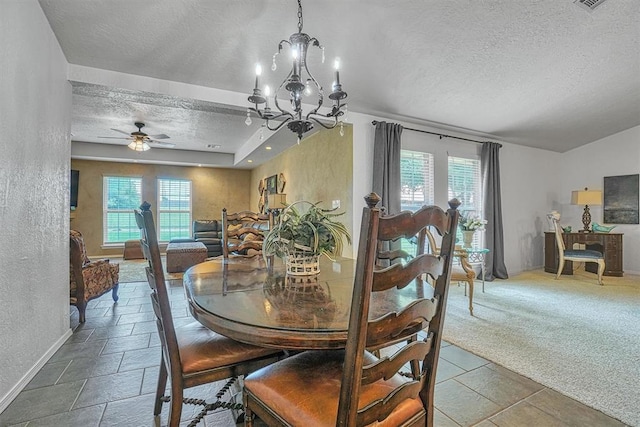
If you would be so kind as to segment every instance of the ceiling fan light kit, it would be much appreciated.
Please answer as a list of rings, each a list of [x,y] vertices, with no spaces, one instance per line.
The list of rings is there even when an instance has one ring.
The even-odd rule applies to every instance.
[[[346,112],[346,103],[347,93],[342,90],[339,73],[340,60],[336,57],[335,66],[335,78],[329,98],[333,103],[330,111],[326,114],[318,113],[324,102],[324,92],[322,87],[309,70],[307,62],[307,54],[310,47],[318,47],[322,52],[322,63],[324,63],[324,48],[316,38],[302,32],[303,28],[303,22],[301,0],[298,0],[298,32],[291,35],[288,40],[281,40],[278,46],[278,51],[273,55],[272,66],[273,71],[277,70],[276,58],[282,50],[284,45],[288,45],[291,53],[293,64],[292,69],[272,95],[268,84],[264,88],[264,92],[260,85],[260,79],[262,72],[262,67],[258,64],[256,68],[255,86],[252,94],[247,98],[254,106],[247,109],[246,125],[251,125],[251,111],[265,121],[265,125],[269,130],[276,131],[286,124],[288,128],[298,136],[298,143],[302,139],[303,135],[314,127],[314,122],[327,129],[331,129],[340,124],[340,134],[344,135],[343,124],[344,116]],[[316,105],[308,113],[304,113],[302,107],[303,96],[310,96],[315,89],[317,96]],[[278,101],[279,92],[288,93],[291,111],[283,110]],[[273,104],[278,111],[270,109],[269,98],[273,96]],[[277,124],[271,124],[275,119]]]
[[[136,137],[128,146],[131,149],[138,152],[148,151],[151,147],[144,141],[144,139]]]

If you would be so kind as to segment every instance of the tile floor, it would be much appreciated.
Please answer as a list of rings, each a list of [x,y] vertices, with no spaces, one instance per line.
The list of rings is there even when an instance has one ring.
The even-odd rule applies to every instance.
[[[77,311],[72,307],[71,324],[74,333],[0,416],[0,427],[62,426],[66,427],[113,426],[166,426],[166,409],[160,420],[153,419],[152,410],[160,356],[160,346],[146,282],[120,284],[120,301],[115,306],[109,294],[90,302],[85,325],[79,325]],[[438,369],[435,399],[435,425],[439,427],[475,426],[482,427],[503,426],[624,426],[624,424],[528,379],[455,346],[443,343]],[[175,323],[191,322],[180,280],[170,286]],[[208,414],[199,426],[236,427],[231,411]],[[220,383],[189,389],[187,397],[210,398],[219,389]],[[183,426],[187,426],[200,409],[187,404],[183,410]]]

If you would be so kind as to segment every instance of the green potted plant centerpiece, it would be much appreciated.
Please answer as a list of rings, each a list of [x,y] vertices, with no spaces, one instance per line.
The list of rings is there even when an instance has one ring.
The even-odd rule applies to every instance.
[[[349,245],[352,240],[344,224],[334,219],[345,213],[335,213],[335,209],[322,209],[319,204],[306,201],[297,201],[283,209],[271,230],[266,234],[263,244],[263,255],[266,257],[274,255],[285,259],[288,274],[295,275],[310,275],[319,273],[319,256],[325,255],[331,258],[341,255],[344,246],[343,237]]]

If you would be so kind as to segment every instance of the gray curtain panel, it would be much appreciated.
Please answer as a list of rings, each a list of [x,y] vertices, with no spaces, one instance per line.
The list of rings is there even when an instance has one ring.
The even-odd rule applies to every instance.
[[[483,193],[483,208],[485,217],[487,221],[486,228],[486,246],[490,251],[486,256],[486,269],[485,274],[486,280],[492,281],[495,278],[508,279],[508,273],[504,261],[504,248],[500,177],[499,155],[499,151],[501,144],[490,142],[484,142],[482,146],[481,155],[481,162]]]
[[[401,146],[401,136],[403,129],[402,125],[383,122],[376,123],[374,146],[373,173],[373,191],[381,197],[381,206],[385,208],[386,214],[394,214],[400,212],[401,208],[401,181],[400,168]]]

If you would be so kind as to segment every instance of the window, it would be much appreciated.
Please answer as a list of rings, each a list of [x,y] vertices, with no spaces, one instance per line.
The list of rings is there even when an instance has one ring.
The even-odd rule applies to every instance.
[[[482,196],[481,191],[482,189],[480,159],[474,159],[448,156],[448,199],[457,198],[461,203],[459,210],[462,215],[469,215],[483,219],[482,210]],[[474,244],[477,245],[481,243],[481,239],[482,233],[475,233],[474,238]],[[458,241],[462,243],[462,236],[460,230],[458,230]]]
[[[434,158],[432,154],[428,153],[405,150],[401,150],[401,210],[407,210],[416,211],[424,205],[430,205],[434,204]]]
[[[103,182],[103,241],[105,244],[116,243],[121,243],[128,240],[140,238],[140,233],[135,220],[133,210],[138,208],[142,204],[141,186],[142,182],[141,178],[123,177],[104,177]]]
[[[167,179],[158,179],[158,229],[159,241],[167,242],[174,238],[186,238],[191,236],[191,218],[192,214],[191,191],[191,181],[187,180]]]
[[[434,158],[432,154],[428,153],[406,150],[401,150],[401,209],[404,210],[416,211],[425,205],[430,205],[434,204]],[[408,253],[415,253],[416,249],[414,239],[409,240],[403,239],[400,247]]]

